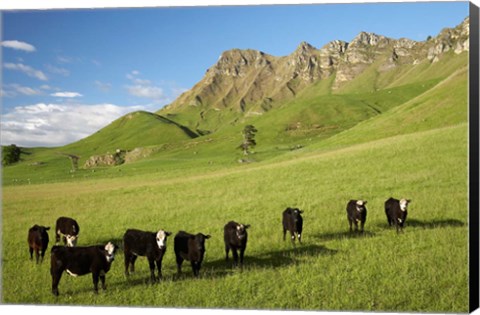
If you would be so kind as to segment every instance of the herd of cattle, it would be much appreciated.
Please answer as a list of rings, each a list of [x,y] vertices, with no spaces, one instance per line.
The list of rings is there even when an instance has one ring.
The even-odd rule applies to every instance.
[[[52,279],[52,294],[59,296],[58,285],[64,271],[74,277],[92,273],[94,292],[98,293],[98,281],[102,281],[102,288],[105,289],[105,275],[109,271],[118,247],[110,242],[105,245],[99,245],[83,247],[76,246],[80,229],[78,224],[73,218],[61,217],[56,220],[55,232],[56,244],[62,239],[65,246],[54,245],[51,250],[51,264],[50,271]],[[123,236],[123,245],[125,265],[125,276],[134,271],[135,262],[138,256],[145,256],[149,262],[151,282],[162,279],[162,261],[166,251],[167,238],[172,233],[162,230],[155,232],[150,232],[133,229],[128,229]],[[190,261],[194,276],[198,278],[205,251],[205,242],[211,236],[200,233],[194,235],[180,230],[174,237],[174,249],[178,273],[181,274],[181,267],[184,260]],[[228,261],[229,252],[232,251],[234,267],[238,265],[238,260],[242,266],[248,237],[247,230],[250,226],[231,221],[224,226],[224,237],[226,261]],[[49,240],[48,231],[50,227],[35,225],[28,230],[28,242],[31,261],[35,252],[37,262],[42,261],[48,246]],[[397,233],[402,231],[407,217],[407,207],[411,200],[389,198],[385,203],[385,212],[389,226],[396,226]],[[301,243],[302,232],[303,228],[302,210],[289,207],[282,212],[283,237],[284,241],[288,230],[293,243],[297,240]],[[366,201],[362,200],[350,200],[347,204],[346,211],[351,233],[353,224],[356,230],[363,232],[367,214]],[[155,264],[159,275],[155,276]]]

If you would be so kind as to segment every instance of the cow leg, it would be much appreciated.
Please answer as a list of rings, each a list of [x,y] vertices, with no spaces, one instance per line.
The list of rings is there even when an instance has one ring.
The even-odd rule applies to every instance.
[[[64,270],[53,270],[53,268],[51,269],[52,283],[52,293],[56,296],[60,295],[59,294],[58,285],[60,281],[63,271]]]
[[[125,252],[124,255],[125,272],[125,275],[128,276],[129,276],[129,272],[128,268],[131,260],[131,254],[127,252]]]
[[[297,233],[297,237],[300,244],[301,244],[301,237],[302,237],[301,233]]]
[[[162,280],[162,262],[161,260],[157,260],[156,262],[158,273],[158,280]]]
[[[155,274],[155,262],[153,258],[148,258],[150,271],[151,275],[151,281],[154,282],[156,281]]]
[[[44,257],[46,250],[47,249],[42,249],[41,257],[41,261],[43,264]]]
[[[349,224],[349,231],[352,232],[352,223],[353,223],[351,219],[349,218],[351,217],[347,217]]]
[[[181,273],[181,267],[184,259],[179,255],[176,258],[177,268],[177,272],[179,276]]]
[[[361,221],[361,230],[360,230],[362,234],[364,231],[364,227],[365,221]]]
[[[285,242],[286,238],[286,233],[287,231],[284,226],[283,231],[283,239]]]
[[[130,259],[130,271],[132,274],[135,270],[135,265],[136,259],[139,257],[137,256],[132,254]]]
[[[229,245],[225,245],[225,248],[226,257],[225,259],[227,263],[228,261],[228,257],[230,248]]]
[[[29,247],[30,259],[31,260],[33,260],[33,248],[31,247]]]
[[[234,262],[233,266],[236,267],[238,264],[238,252],[236,248],[232,248],[232,254]]]
[[[56,244],[57,246],[60,240],[60,234],[57,232],[55,236]]]
[[[292,232],[290,232],[291,236],[291,240],[294,245],[295,242],[295,232],[290,231]]]
[[[106,285],[105,281],[106,279],[106,275],[104,271],[102,270],[101,269],[99,277],[102,285],[102,289],[105,290],[106,290]]]
[[[191,261],[192,270],[195,277],[199,277],[200,264],[199,262]]]
[[[98,287],[99,277],[99,273],[97,272],[92,272],[92,277],[94,289],[94,293],[97,294],[98,294]]]
[[[40,257],[39,249],[37,248],[35,248],[35,252],[36,262],[38,265],[39,261],[39,255]]]
[[[245,249],[246,248],[241,248],[240,251],[240,265],[243,266],[244,255]]]

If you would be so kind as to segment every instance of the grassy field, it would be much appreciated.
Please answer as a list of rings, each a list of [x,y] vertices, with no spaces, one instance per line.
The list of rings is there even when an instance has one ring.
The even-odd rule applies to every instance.
[[[347,310],[446,312],[466,312],[468,308],[468,265],[467,124],[459,123],[447,127],[424,130],[336,148],[291,153],[280,159],[244,165],[218,165],[199,167],[164,167],[160,170],[152,169],[153,160],[143,162],[148,172],[128,173],[129,168],[142,168],[142,162],[122,169],[130,175],[79,179],[70,182],[23,185],[7,185],[3,187],[2,302],[28,304],[99,305],[263,309]],[[57,299],[50,293],[49,254],[43,264],[38,265],[28,260],[27,229],[34,224],[54,226],[56,218],[61,215],[72,216],[79,222],[81,230],[79,245],[105,243],[110,240],[121,246],[121,238],[127,227],[148,230],[166,229],[175,233],[179,230],[211,234],[200,279],[193,279],[188,263],[181,278],[177,276],[171,237],[163,264],[164,281],[154,285],[148,283],[149,274],[147,260],[139,258],[136,272],[127,280],[123,273],[123,254],[120,250],[107,277],[107,291],[94,296],[90,276],[75,278],[64,275],[59,285],[60,295]],[[244,270],[233,269],[224,262],[223,225],[230,220],[251,224]],[[405,233],[399,234],[388,228],[382,204],[390,196],[412,198]],[[304,210],[304,244],[295,246],[282,240],[281,213],[288,206],[296,206]],[[368,216],[364,235],[349,234],[345,208],[348,199],[367,199]],[[50,230],[51,245],[54,236]]]

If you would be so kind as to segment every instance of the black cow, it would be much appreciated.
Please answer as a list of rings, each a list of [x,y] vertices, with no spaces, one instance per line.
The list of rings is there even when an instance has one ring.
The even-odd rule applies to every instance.
[[[234,266],[238,265],[238,249],[240,252],[240,265],[243,265],[243,260],[248,238],[247,230],[251,225],[244,225],[233,221],[229,221],[224,227],[224,237],[226,256],[226,261],[228,261],[229,252],[231,249],[234,261]]]
[[[358,231],[358,225],[360,222],[360,231],[364,233],[364,227],[366,220],[367,213],[367,209],[365,206],[367,203],[367,201],[361,200],[350,200],[347,204],[346,210],[347,214],[347,218],[349,223],[350,231],[352,231],[352,224],[356,225],[355,226],[355,231]]]
[[[51,252],[51,267],[50,271],[52,278],[52,293],[57,296],[59,295],[58,286],[59,282],[64,271],[74,277],[92,273],[94,292],[98,294],[98,283],[100,278],[102,284],[102,288],[106,290],[105,279],[105,275],[109,270],[114,259],[114,255],[117,248],[115,245],[110,242],[105,245],[99,245],[84,247],[75,247],[53,246]]]
[[[48,246],[49,240],[49,236],[47,232],[50,228],[50,227],[35,225],[29,229],[27,241],[28,241],[30,255],[30,259],[33,260],[33,253],[35,250],[36,260],[37,265],[41,254],[41,260],[43,263],[43,259]]]
[[[138,256],[146,256],[148,260],[151,274],[151,281],[155,283],[156,279],[154,270],[155,268],[155,262],[158,270],[158,279],[162,279],[161,267],[162,269],[162,260],[166,250],[167,237],[172,234],[163,230],[159,230],[158,232],[149,232],[132,229],[128,229],[125,233],[123,239],[125,263],[125,274],[129,276],[129,264],[130,266],[130,272],[134,272],[134,265]]]
[[[399,200],[391,197],[385,201],[385,211],[387,219],[389,226],[396,226],[397,233],[401,231],[403,232],[403,227],[407,218],[408,211],[407,210],[408,204],[412,201],[407,199],[403,199]]]
[[[176,259],[177,266],[179,275],[181,272],[181,267],[184,260],[190,261],[192,268],[194,276],[197,277],[199,276],[199,272],[204,257],[205,249],[205,240],[210,238],[210,235],[205,235],[201,233],[195,234],[197,235],[190,234],[184,231],[179,231],[174,238],[174,248]]]
[[[286,238],[286,233],[288,229],[291,235],[291,239],[294,244],[295,240],[295,234],[301,244],[301,239],[303,227],[303,219],[301,215],[303,211],[297,208],[292,208],[288,207],[287,209],[283,211],[283,217],[282,221],[283,225],[283,240],[287,239]]]
[[[76,246],[80,229],[78,223],[74,219],[67,217],[59,217],[56,222],[56,226],[55,230],[56,236],[56,245],[59,242],[61,237],[63,238],[63,241],[67,246],[72,247]]]

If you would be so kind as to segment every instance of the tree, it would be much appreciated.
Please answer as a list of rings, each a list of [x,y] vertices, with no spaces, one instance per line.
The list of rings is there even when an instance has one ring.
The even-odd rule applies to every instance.
[[[13,144],[9,146],[3,146],[2,149],[2,165],[4,166],[12,164],[18,162],[20,159],[21,152],[21,148],[16,146],[17,145]]]
[[[246,125],[242,132],[243,137],[243,141],[241,145],[237,148],[243,149],[244,155],[248,155],[250,153],[249,149],[254,147],[256,146],[255,135],[255,134],[258,130],[252,125]]]

